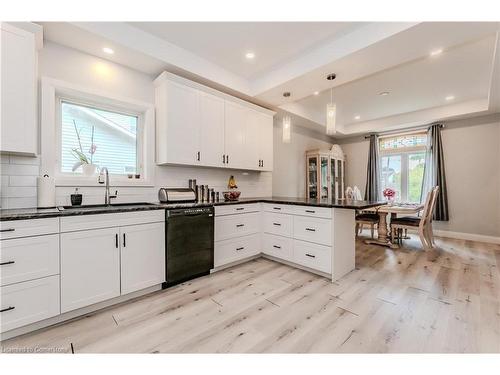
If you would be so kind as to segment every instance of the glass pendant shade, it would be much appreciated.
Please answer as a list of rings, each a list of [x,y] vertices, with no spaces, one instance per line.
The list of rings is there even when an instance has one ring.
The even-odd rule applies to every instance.
[[[326,134],[328,135],[332,135],[336,134],[336,104],[334,103],[328,103],[327,106],[326,112],[327,116],[326,120]]]
[[[291,143],[291,120],[290,116],[285,116],[283,117],[282,136],[282,142],[285,143]]]

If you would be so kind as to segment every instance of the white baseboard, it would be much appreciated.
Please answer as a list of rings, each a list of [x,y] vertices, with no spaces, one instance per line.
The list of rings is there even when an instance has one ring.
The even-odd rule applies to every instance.
[[[452,238],[457,239],[469,240],[489,243],[500,244],[500,237],[490,236],[477,234],[458,232],[447,231],[441,230],[434,230],[433,232],[435,236],[440,237]]]

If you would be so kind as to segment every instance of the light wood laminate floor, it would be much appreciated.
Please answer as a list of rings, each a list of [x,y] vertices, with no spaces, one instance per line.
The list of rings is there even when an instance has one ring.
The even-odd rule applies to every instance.
[[[315,352],[366,352],[371,353],[396,352],[500,352],[500,245],[468,241],[437,238],[437,244],[442,250],[438,258],[431,262],[415,239],[406,242],[403,249],[395,250],[364,244],[360,238],[357,243],[356,269],[334,284],[322,277],[262,258],[159,292],[78,319],[3,342],[3,349],[25,347],[60,348],[64,351],[80,353],[93,352],[138,352],[155,353],[204,352],[281,352],[292,353]]]

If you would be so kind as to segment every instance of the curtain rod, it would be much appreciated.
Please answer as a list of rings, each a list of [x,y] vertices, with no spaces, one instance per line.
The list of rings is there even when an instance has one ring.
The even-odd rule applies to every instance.
[[[444,124],[429,124],[431,125],[419,126],[417,127],[399,130],[394,130],[377,133],[372,133],[370,134],[375,134],[379,136],[387,136],[397,134],[401,134],[401,135],[413,133],[419,130],[422,130],[427,129],[431,126],[435,125],[439,125],[441,129],[442,128],[446,127],[445,126]],[[363,138],[368,139],[369,139],[371,135],[367,135]]]

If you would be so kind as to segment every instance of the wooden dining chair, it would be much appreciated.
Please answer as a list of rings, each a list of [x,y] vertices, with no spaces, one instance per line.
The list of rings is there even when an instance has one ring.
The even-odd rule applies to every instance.
[[[373,240],[374,236],[374,229],[376,225],[378,230],[379,217],[379,213],[367,212],[361,212],[355,216],[356,224],[355,233],[356,231],[356,236],[361,233],[365,224],[369,226],[371,231],[371,237]]]
[[[393,242],[397,231],[404,229],[416,229],[423,246],[425,250],[431,250],[435,244],[432,229],[432,219],[436,201],[439,191],[439,187],[435,186],[427,195],[421,217],[407,217],[395,218],[391,220],[391,239]]]

